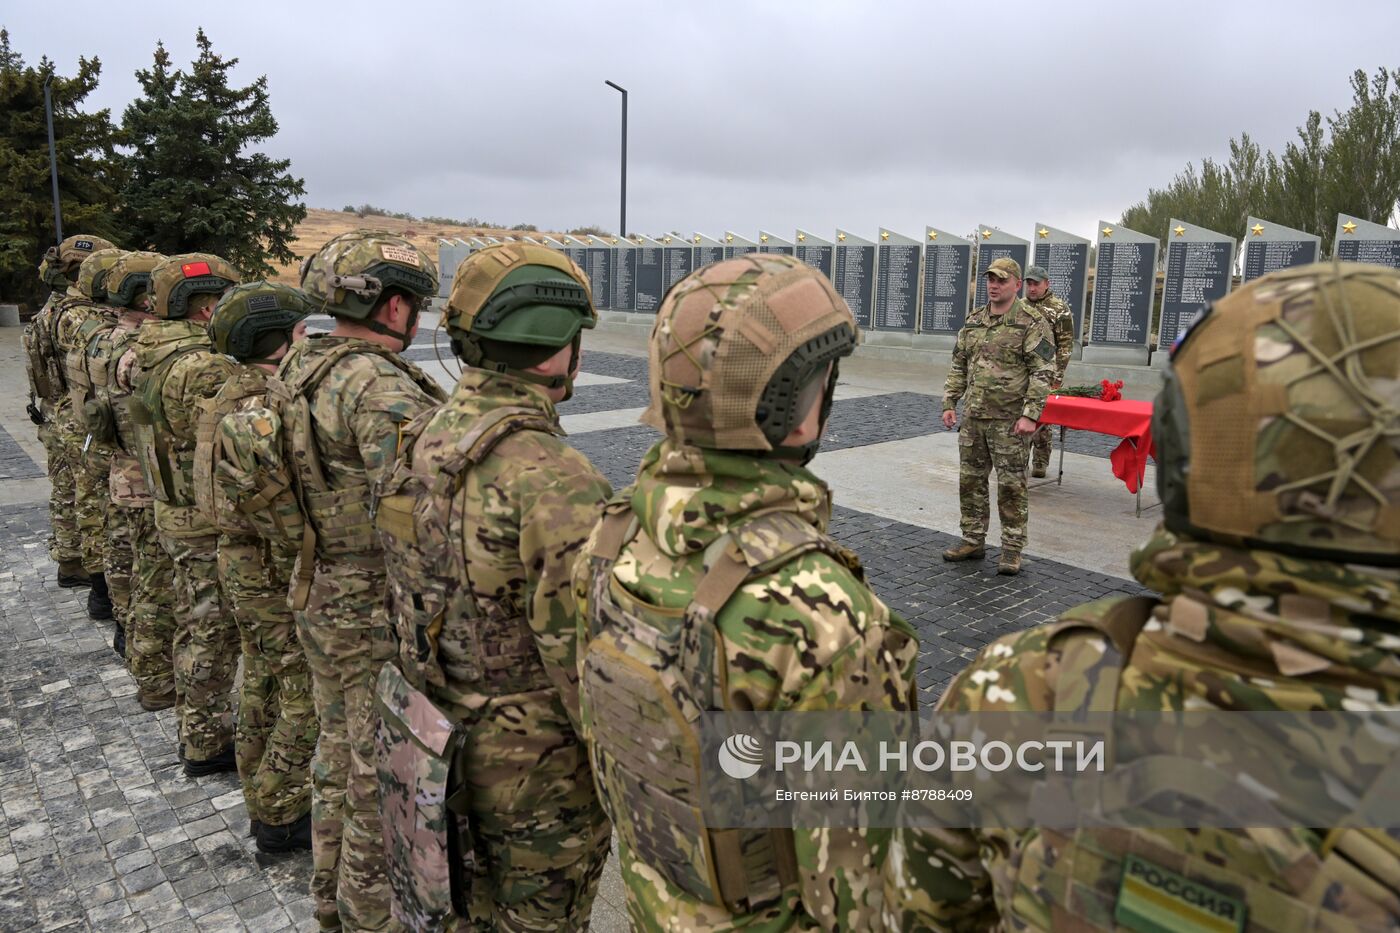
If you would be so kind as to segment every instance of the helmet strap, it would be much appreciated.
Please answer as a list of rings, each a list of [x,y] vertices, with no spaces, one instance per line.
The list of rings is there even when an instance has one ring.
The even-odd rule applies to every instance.
[[[411,345],[412,338],[420,313],[420,305],[419,301],[413,301],[404,331],[396,330],[372,317],[362,322],[363,326],[374,332],[388,336],[399,341],[401,345],[399,352],[406,351]],[[410,300],[402,294],[398,295],[404,300]]]

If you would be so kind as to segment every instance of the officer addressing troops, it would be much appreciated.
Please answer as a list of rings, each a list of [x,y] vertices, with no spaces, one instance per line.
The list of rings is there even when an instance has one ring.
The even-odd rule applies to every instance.
[[[88,586],[90,581],[82,565],[81,539],[76,516],[76,493],[69,451],[76,425],[64,372],[63,355],[56,342],[59,306],[70,293],[76,295],[75,283],[80,264],[95,251],[115,248],[112,243],[100,237],[82,234],[65,238],[58,246],[49,248],[39,265],[39,275],[52,292],[24,332],[23,339],[31,398],[28,411],[46,451],[47,471],[51,485],[49,504],[50,529],[49,554],[57,566],[57,585],[67,588]]]
[[[856,557],[826,535],[832,500],[827,486],[805,467],[819,447],[832,401],[839,359],[852,353],[859,336],[850,310],[823,275],[791,257],[764,253],[708,265],[677,283],[661,304],[650,343],[650,404],[643,421],[665,433],[640,464],[636,482],[611,501],[575,565],[574,585],[579,604],[581,709],[596,781],[616,831],[630,919],[639,930],[772,929],[871,929],[880,922],[888,829],[796,828],[747,846],[741,833],[716,831],[690,802],[710,762],[700,760],[697,722],[703,710],[912,710],[917,642],[911,628],[870,592]]]
[[[384,612],[385,562],[371,519],[371,491],[393,469],[401,427],[446,396],[434,380],[401,356],[416,334],[421,307],[438,289],[437,271],[431,259],[408,240],[383,231],[357,230],[332,239],[303,264],[301,285],[316,309],[333,315],[336,328],[297,343],[283,359],[269,387],[269,400],[280,415],[292,482],[307,526],[292,585],[292,605],[298,612],[298,632],[310,666],[320,732],[313,767],[313,894],[322,928],[381,929],[389,923],[389,900],[374,759],[373,698],[378,671],[398,647]]]
[[[1018,297],[1022,273],[1017,261],[1004,257],[991,261],[986,273],[989,303],[972,311],[958,335],[943,393],[942,423],[948,429],[958,426],[961,528],[962,542],[942,553],[944,561],[983,559],[990,512],[988,481],[994,467],[997,475],[997,498],[1002,550],[996,571],[1003,575],[1019,574],[1027,533],[1026,444],[1035,429],[1054,377],[1055,345],[1043,316]],[[960,426],[955,406],[963,399],[966,403]]]
[[[1042,315],[1051,329],[1055,347],[1055,373],[1051,390],[1061,387],[1073,351],[1074,335],[1074,319],[1072,310],[1065,300],[1053,292],[1047,271],[1043,266],[1031,265],[1025,271],[1026,301]],[[1046,476],[1052,445],[1050,425],[1040,425],[1032,438],[1032,478],[1042,478]]]
[[[239,362],[236,373],[204,407],[199,420],[193,475],[195,499],[218,532],[217,560],[220,586],[238,627],[243,668],[235,737],[237,767],[258,850],[271,853],[311,849],[309,769],[319,731],[306,656],[300,644],[288,595],[296,549],[286,535],[263,536],[244,509],[258,514],[268,503],[233,499],[223,490],[225,449],[239,443],[236,427],[240,414],[259,419],[266,395],[267,380],[293,343],[303,338],[310,302],[299,289],[261,281],[237,286],[219,299],[208,325],[214,350]],[[222,430],[225,418],[230,420],[230,431]]]
[[[584,457],[563,442],[554,404],[569,398],[579,366],[582,330],[596,325],[588,279],[564,254],[540,245],[510,243],[475,251],[457,270],[444,321],[454,352],[467,365],[448,403],[421,415],[403,429],[398,465],[377,491],[377,521],[389,566],[389,612],[398,634],[399,659],[381,673],[379,759],[384,831],[396,918],[413,929],[441,928],[456,898],[460,918],[480,930],[574,930],[586,928],[609,845],[610,827],[596,796],[588,757],[578,734],[575,604],[570,581],[573,562],[612,492],[607,482]],[[463,736],[454,761],[439,761],[435,771],[452,779],[423,787],[413,730],[428,710],[454,724]],[[451,796],[464,802],[435,822],[446,830],[423,839],[420,801]]]
[[[938,705],[945,712],[1056,711],[1060,713],[1233,710],[1278,713],[1395,710],[1400,703],[1400,495],[1395,392],[1400,373],[1400,277],[1393,269],[1349,263],[1307,265],[1266,276],[1214,304],[1175,349],[1152,419],[1164,521],[1131,556],[1131,573],[1161,599],[1115,597],[1079,606],[1054,623],[1006,636],[989,646],[956,678]],[[891,925],[910,930],[1056,929],[1155,929],[1300,929],[1393,930],[1400,927],[1400,840],[1374,824],[1320,825],[1315,794],[1283,812],[1278,829],[1192,828],[901,830],[891,883]],[[1167,800],[1199,799],[1214,773],[1228,775],[1234,796],[1223,826],[1236,826],[1242,813],[1289,804],[1269,785],[1290,768],[1278,761],[1230,760],[1228,748],[1217,768],[1193,758],[1154,759],[1155,792]],[[1315,726],[1304,742],[1343,763],[1324,796],[1356,807],[1379,791],[1393,796],[1395,760],[1363,760]],[[1287,755],[1283,726],[1267,737]]]
[[[203,406],[235,372],[233,362],[213,350],[206,325],[220,296],[237,283],[240,274],[228,262],[213,254],[191,253],[166,258],[151,270],[152,311],[157,319],[142,325],[135,345],[139,374],[130,405],[144,474],[155,498],[154,513],[158,536],[173,565],[176,585],[173,654],[181,756],[187,776],[200,776],[236,770],[231,729],[230,693],[237,664],[238,640],[236,624],[228,611],[218,580],[216,531],[199,509],[194,497],[193,472],[198,418]]]

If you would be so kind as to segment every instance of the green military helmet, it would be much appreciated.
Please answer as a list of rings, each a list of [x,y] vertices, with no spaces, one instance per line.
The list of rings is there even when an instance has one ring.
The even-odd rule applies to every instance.
[[[839,359],[853,353],[860,336],[850,309],[823,274],[792,257],[778,254],[750,254],[702,267],[676,284],[663,299],[652,333],[649,352],[650,405],[641,419],[676,440],[700,447],[797,458],[805,463],[815,456],[820,438],[796,448],[782,445],[819,397],[823,425],[832,405]]]
[[[84,296],[96,302],[105,302],[107,297],[105,280],[110,271],[126,252],[115,247],[96,251],[83,260],[78,269],[75,286]]]
[[[214,309],[209,324],[209,331],[215,350],[246,363],[272,363],[277,349],[291,343],[296,325],[314,311],[310,299],[299,289],[279,283],[257,281],[236,286],[222,297]]]
[[[574,365],[582,329],[596,327],[597,315],[593,305],[589,280],[581,268],[563,253],[538,244],[515,242],[490,246],[469,255],[457,269],[443,320],[456,354],[468,365],[505,373],[549,387],[572,389],[572,375],[546,377],[525,371],[572,344],[575,348]]]
[[[316,305],[315,309],[343,319],[359,322],[369,329],[408,342],[421,303],[436,293],[438,282],[436,266],[429,256],[407,239],[382,230],[360,229],[336,236],[302,262],[300,286]],[[390,289],[397,289],[417,298],[414,315],[404,333],[396,332],[370,317]]]
[[[136,308],[138,300],[151,292],[151,272],[167,258],[160,253],[146,251],[130,251],[122,254],[108,271],[103,282],[106,293],[106,304],[122,308]]]
[[[115,248],[115,244],[101,237],[85,234],[67,237],[59,244],[48,248],[39,266],[40,275],[45,283],[55,288],[64,286],[71,280],[75,279],[80,265],[87,257],[97,251]]]
[[[1390,566],[1400,565],[1400,351],[1400,272],[1380,266],[1341,262],[1312,264],[1271,274],[1214,303],[1178,342],[1152,417],[1159,489],[1168,530],[1195,537],[1331,561]]]
[[[226,260],[216,255],[207,253],[188,253],[168,257],[151,271],[151,285],[154,301],[151,310],[160,319],[184,319],[190,315],[190,299],[198,295],[220,295],[238,283],[241,274]]]

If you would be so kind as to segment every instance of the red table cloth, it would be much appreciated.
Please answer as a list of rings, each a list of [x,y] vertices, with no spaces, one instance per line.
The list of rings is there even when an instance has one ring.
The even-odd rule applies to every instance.
[[[1110,402],[1081,397],[1059,396],[1052,394],[1047,401],[1040,419],[1040,424],[1049,424],[1125,438],[1110,455],[1114,475],[1124,482],[1130,492],[1137,492],[1141,484],[1148,459],[1156,456],[1151,434],[1152,402],[1122,399]]]

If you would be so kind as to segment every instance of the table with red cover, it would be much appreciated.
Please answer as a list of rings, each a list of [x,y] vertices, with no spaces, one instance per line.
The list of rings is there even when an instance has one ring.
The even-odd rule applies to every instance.
[[[1050,424],[1114,436],[1125,439],[1112,452],[1110,458],[1114,475],[1122,481],[1130,492],[1139,492],[1148,459],[1156,456],[1151,434],[1153,402],[1123,399],[1107,402],[1098,399],[1052,395],[1048,399],[1039,420],[1041,424]]]

